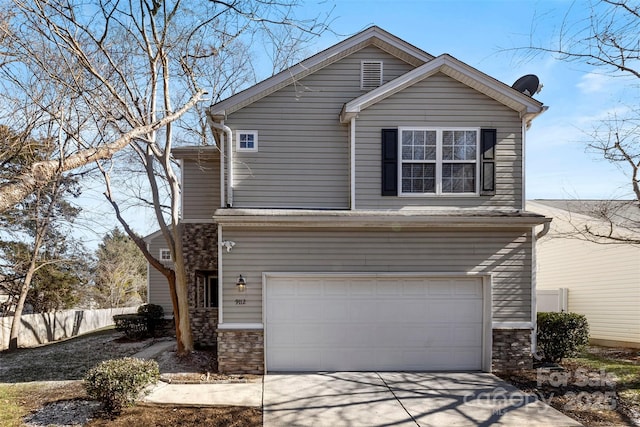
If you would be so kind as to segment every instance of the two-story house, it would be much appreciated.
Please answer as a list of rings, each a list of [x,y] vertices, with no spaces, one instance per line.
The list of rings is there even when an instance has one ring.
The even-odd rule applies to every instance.
[[[210,107],[209,120],[217,145],[176,148],[173,155],[182,161],[184,248],[192,289],[192,321],[196,341],[216,345],[221,372],[427,370],[483,370],[531,366],[531,354],[535,341],[535,254],[536,228],[549,222],[545,216],[524,212],[524,135],[532,120],[546,109],[541,103],[447,54],[435,57],[380,29],[373,26],[248,89]],[[149,292],[151,301],[171,306],[152,282]],[[162,244],[151,238],[153,250],[162,251]]]

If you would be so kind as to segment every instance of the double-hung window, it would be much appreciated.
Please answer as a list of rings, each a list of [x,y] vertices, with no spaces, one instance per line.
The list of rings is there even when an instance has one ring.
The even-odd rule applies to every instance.
[[[461,128],[399,128],[399,159],[400,195],[413,195],[478,194],[479,129]]]

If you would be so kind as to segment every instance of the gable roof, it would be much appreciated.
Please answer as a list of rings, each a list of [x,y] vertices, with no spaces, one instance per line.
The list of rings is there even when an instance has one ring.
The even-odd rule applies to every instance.
[[[361,111],[378,102],[437,73],[442,73],[488,96],[520,113],[521,118],[527,118],[527,123],[546,110],[542,103],[485,74],[447,54],[443,54],[419,67],[345,104],[340,115],[341,122],[346,123]]]
[[[210,113],[215,118],[222,119],[226,116],[272,93],[349,55],[365,47],[372,45],[414,66],[418,67],[433,59],[433,56],[376,26],[372,26],[361,32],[269,78],[210,107]]]

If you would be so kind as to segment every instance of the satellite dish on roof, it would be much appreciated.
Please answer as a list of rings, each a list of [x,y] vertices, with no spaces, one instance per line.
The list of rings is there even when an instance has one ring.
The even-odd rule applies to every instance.
[[[531,96],[541,91],[542,87],[537,76],[532,74],[528,74],[519,78],[512,86],[512,88],[526,95]]]

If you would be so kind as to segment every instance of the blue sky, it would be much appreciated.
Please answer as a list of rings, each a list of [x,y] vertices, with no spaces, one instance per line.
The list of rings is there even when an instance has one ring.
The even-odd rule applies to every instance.
[[[568,198],[599,199],[629,197],[631,188],[628,177],[615,166],[602,159],[597,153],[585,151],[585,141],[594,124],[619,107],[620,98],[632,99],[637,105],[640,91],[637,86],[630,90],[629,80],[611,78],[598,73],[589,66],[559,61],[549,56],[528,59],[524,52],[515,52],[514,48],[527,46],[530,39],[537,43],[547,45],[556,38],[561,24],[568,11],[573,20],[583,18],[588,11],[588,1],[543,0],[539,1],[507,0],[469,1],[403,0],[308,0],[304,2],[306,14],[325,13],[331,9],[333,20],[331,26],[336,35],[325,35],[312,46],[311,53],[324,49],[357,32],[372,25],[376,25],[433,55],[447,53],[509,85],[524,74],[536,74],[545,88],[535,97],[550,109],[535,120],[527,135],[526,164],[526,198]]]
[[[302,17],[331,12],[332,32],[314,41],[307,50],[309,56],[375,24],[433,55],[447,53],[491,76],[510,85],[523,74],[536,74],[544,85],[543,91],[534,97],[550,107],[548,111],[536,118],[527,134],[526,161],[526,195],[528,199],[543,198],[591,199],[628,198],[632,195],[629,180],[623,172],[594,153],[585,152],[585,139],[596,122],[619,107],[619,100],[624,98],[638,104],[640,88],[629,84],[629,80],[610,78],[585,65],[563,62],[547,56],[528,59],[524,52],[514,52],[514,48],[526,46],[531,38],[536,43],[547,44],[553,41],[569,8],[574,19],[588,12],[587,1],[543,0],[535,1],[513,0],[460,1],[412,0],[303,0]],[[91,226],[101,234],[115,225],[115,221],[105,221],[104,212],[109,216],[113,214],[101,195],[103,188],[99,186],[94,202],[102,220],[111,225]],[[153,215],[138,215],[134,225],[138,233],[147,234],[158,229]],[[272,68],[265,65],[264,76],[268,76]]]

